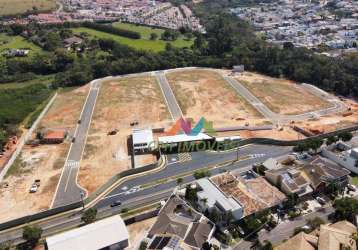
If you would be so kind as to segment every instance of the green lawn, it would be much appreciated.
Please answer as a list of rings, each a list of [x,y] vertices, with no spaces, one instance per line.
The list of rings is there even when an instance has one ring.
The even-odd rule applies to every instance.
[[[30,49],[30,55],[42,51],[41,48],[30,42],[26,41],[27,40],[20,36],[9,36],[3,33],[0,33],[0,53],[1,53],[5,50],[10,48],[15,49]]]
[[[358,187],[358,176],[353,176],[355,177],[352,177],[351,183]]]
[[[119,22],[115,23],[114,22],[113,26],[116,27],[123,29],[132,31],[137,32],[141,34],[141,38],[149,40],[150,38],[150,34],[153,33],[157,34],[159,39],[160,37],[160,36],[164,31],[164,29],[157,28],[140,25],[126,23],[122,23]]]
[[[143,38],[139,39],[131,39],[124,37],[104,32],[98,31],[91,29],[82,27],[78,28],[72,28],[73,32],[78,34],[82,33],[86,33],[92,37],[108,39],[112,39],[122,44],[132,47],[136,49],[149,50],[156,52],[163,51],[165,48],[167,42],[160,40],[152,41],[147,38],[148,34],[152,29],[147,27],[141,26],[137,26],[133,25],[138,29],[140,28],[142,30],[141,33],[143,32]],[[187,41],[182,38],[175,40],[177,41],[170,42],[173,46],[181,48],[184,47],[190,47],[194,41]],[[156,32],[163,32],[159,30],[161,29],[156,29]],[[120,24],[123,25],[125,24]]]

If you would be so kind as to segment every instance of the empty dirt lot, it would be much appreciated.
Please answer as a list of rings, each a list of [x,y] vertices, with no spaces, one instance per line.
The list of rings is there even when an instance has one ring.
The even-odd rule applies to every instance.
[[[248,122],[252,125],[261,124],[265,121],[260,114],[248,103],[241,96],[237,95],[235,91],[222,77],[218,71],[199,69],[194,70],[176,71],[165,74],[168,80],[184,115],[187,118],[192,118],[196,121],[202,117],[204,117],[208,120],[213,122],[214,127],[221,127],[238,125],[242,125]]]
[[[274,112],[276,113],[289,115],[300,114],[330,107],[330,103],[316,96],[305,89],[301,86],[291,81],[283,79],[274,78],[250,72],[246,72],[234,77],[249,90],[253,94],[257,97]]]
[[[132,132],[132,128],[153,128],[166,126],[171,123],[170,116],[166,106],[160,89],[154,77],[148,75],[139,77],[123,78],[112,80],[102,84],[94,112],[93,117],[79,174],[79,184],[91,193],[115,174],[131,168],[131,163],[127,148],[127,138]],[[148,155],[145,159],[141,158],[141,164],[151,163],[156,159],[152,156]],[[106,135],[113,130],[119,131],[114,135]],[[129,126],[133,122],[138,122],[137,126]]]
[[[62,170],[69,146],[69,142],[66,142],[58,145],[42,145],[34,147],[30,146],[25,146],[22,151],[21,155],[10,169],[7,176],[4,181],[9,187],[0,187],[0,221],[5,221],[37,212],[49,208]],[[87,94],[88,87],[85,86],[77,89],[67,90],[59,94],[51,108],[41,121],[41,126],[56,128],[66,128],[70,130],[74,129],[85,99]],[[29,190],[35,179],[40,179],[41,183],[37,192],[30,194]]]

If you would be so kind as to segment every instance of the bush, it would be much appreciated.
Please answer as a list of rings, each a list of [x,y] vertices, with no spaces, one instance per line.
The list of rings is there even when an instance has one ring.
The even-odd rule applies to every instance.
[[[81,220],[86,224],[89,224],[95,221],[96,220],[97,210],[96,208],[88,208],[90,209],[86,210],[82,216]]]
[[[23,230],[23,239],[26,240],[27,244],[31,247],[33,248],[37,244],[41,237],[43,231],[42,230],[40,227],[35,225],[36,226],[25,226]]]

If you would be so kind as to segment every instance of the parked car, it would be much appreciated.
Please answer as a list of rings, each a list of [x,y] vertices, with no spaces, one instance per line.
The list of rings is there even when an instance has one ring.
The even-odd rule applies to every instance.
[[[36,193],[38,189],[38,187],[35,183],[33,184],[32,185],[29,191],[31,193]]]
[[[351,191],[356,191],[357,190],[356,186],[352,185],[353,184],[348,184],[347,187],[348,190]]]
[[[72,143],[75,143],[76,139],[74,136],[72,139]]]
[[[34,184],[36,184],[39,188],[40,186],[40,179],[36,179],[34,182]]]
[[[115,202],[111,203],[110,207],[114,207],[119,206],[122,204],[120,200],[116,200],[118,201],[113,201]]]
[[[316,201],[317,201],[322,205],[324,205],[326,202],[324,199],[318,196],[316,197]]]

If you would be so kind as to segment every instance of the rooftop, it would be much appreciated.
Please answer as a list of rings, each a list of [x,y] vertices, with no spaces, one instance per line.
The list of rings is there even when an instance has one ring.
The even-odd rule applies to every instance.
[[[160,144],[176,143],[181,142],[199,141],[204,140],[208,140],[212,139],[212,137],[204,133],[200,133],[197,135],[192,135],[182,134],[171,136],[167,136],[159,137],[158,140]]]
[[[118,214],[109,218],[104,219],[85,226],[52,236],[47,238],[46,241],[49,250],[61,250],[65,249],[78,250],[96,250],[104,248],[120,242],[127,241],[129,237],[127,229],[122,219]]]

